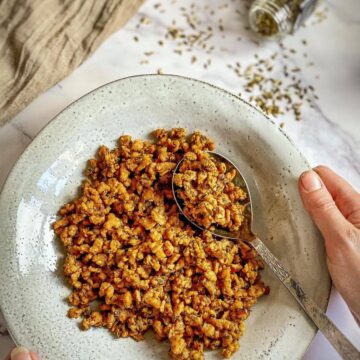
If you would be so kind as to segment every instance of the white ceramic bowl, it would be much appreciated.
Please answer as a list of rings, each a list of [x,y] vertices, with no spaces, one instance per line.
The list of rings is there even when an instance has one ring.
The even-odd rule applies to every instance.
[[[9,176],[0,197],[0,305],[15,342],[37,350],[44,360],[166,359],[169,346],[166,342],[157,344],[150,332],[143,342],[137,343],[130,339],[114,339],[106,329],[92,329],[86,332],[80,331],[76,321],[66,318],[68,306],[65,300],[70,292],[62,276],[63,251],[51,228],[59,207],[74,196],[78,190],[86,162],[102,143],[112,148],[121,133],[143,138],[156,128],[186,127],[190,132],[199,128],[215,140],[219,152],[231,158],[244,173],[249,183],[254,203],[254,229],[274,253],[288,268],[323,309],[327,304],[330,286],[322,240],[302,206],[297,190],[297,180],[300,173],[308,168],[307,162],[286,135],[259,111],[228,92],[202,82],[175,76],[151,75],[127,78],[108,84],[86,95],[62,111],[36,138],[22,155]],[[233,359],[301,359],[316,331],[294,300],[273,276],[266,269],[262,276],[272,289],[270,295],[262,298],[254,307],[251,315],[246,322],[247,330],[240,342],[240,350],[234,355]],[[206,359],[220,358],[217,352],[208,352]]]

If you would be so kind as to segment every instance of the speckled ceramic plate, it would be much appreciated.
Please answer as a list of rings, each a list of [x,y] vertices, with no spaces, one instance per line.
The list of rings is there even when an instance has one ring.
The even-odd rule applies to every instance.
[[[302,206],[297,191],[297,177],[308,168],[306,161],[286,135],[260,112],[231,94],[205,83],[180,77],[159,75],[132,77],[108,84],[83,97],[65,109],[37,136],[18,161],[7,180],[0,197],[0,304],[15,342],[36,349],[44,360],[168,359],[168,343],[156,343],[150,332],[145,341],[137,343],[130,339],[115,339],[104,329],[93,329],[87,332],[80,331],[77,322],[66,317],[68,306],[65,300],[70,292],[62,276],[63,251],[51,228],[57,209],[77,193],[86,162],[101,144],[113,147],[119,135],[126,134],[143,138],[156,128],[186,127],[190,130],[201,129],[216,141],[219,152],[229,157],[244,171],[253,195],[255,230],[281,261],[287,266],[309,294],[325,309],[328,299],[330,286],[322,240]],[[265,270],[262,276],[271,287],[271,294],[261,299],[246,322],[247,330],[241,341],[240,350],[234,355],[233,359],[301,359],[316,331],[295,302],[269,271]],[[205,354],[207,359],[220,358],[217,351]]]

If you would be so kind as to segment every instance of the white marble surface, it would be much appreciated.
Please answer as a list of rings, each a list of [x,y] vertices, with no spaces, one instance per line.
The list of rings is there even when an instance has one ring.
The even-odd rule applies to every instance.
[[[105,83],[131,75],[157,72],[159,68],[165,73],[179,74],[208,81],[236,93],[243,92],[243,82],[225,65],[239,62],[245,66],[253,62],[255,53],[264,58],[277,51],[282,61],[301,68],[303,82],[314,86],[319,97],[314,108],[304,107],[302,121],[296,121],[290,113],[275,121],[285,123],[285,129],[313,165],[322,163],[331,166],[360,189],[360,45],[360,2],[356,0],[330,0],[319,7],[326,10],[327,19],[319,23],[314,15],[297,34],[283,41],[288,48],[300,49],[288,59],[284,59],[282,51],[276,42],[257,44],[250,32],[246,28],[246,1],[197,0],[195,9],[200,24],[198,29],[214,28],[214,36],[207,42],[215,48],[209,55],[199,45],[181,55],[174,52],[176,45],[174,40],[164,40],[164,46],[159,46],[158,41],[163,39],[173,20],[189,34],[192,30],[187,26],[180,7],[189,8],[192,2],[187,0],[177,1],[171,0],[159,8],[154,7],[156,0],[148,0],[135,17],[121,30],[112,35],[88,60],[68,77],[40,96],[23,111],[0,129],[0,184],[2,184],[17,158],[36,135],[59,111],[82,95]],[[345,334],[360,348],[360,331],[340,296],[333,289],[327,313]],[[304,358],[307,360],[340,359],[322,336],[318,333]],[[0,359],[4,358],[7,353],[14,345],[6,331],[4,323],[0,316]],[[151,20],[138,26],[140,19],[144,17]],[[191,65],[191,58],[195,55],[198,61]],[[206,68],[202,65],[211,59],[211,65]],[[143,54],[150,51],[155,51],[150,57]],[[302,39],[307,39],[307,46],[302,45]],[[218,30],[222,18],[223,31]],[[310,67],[305,65],[313,61],[315,65]],[[302,54],[305,50],[308,55],[306,59]],[[139,42],[133,40],[134,36],[138,36]],[[244,98],[248,99],[249,94],[244,93]],[[141,63],[146,58],[149,64]],[[281,73],[276,75],[281,78]]]

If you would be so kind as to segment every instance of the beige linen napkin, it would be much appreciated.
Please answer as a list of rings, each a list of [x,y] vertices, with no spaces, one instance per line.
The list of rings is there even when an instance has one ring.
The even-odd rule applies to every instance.
[[[125,23],[136,11],[144,0],[0,0],[0,125],[5,123],[41,93],[64,78],[83,62],[109,35]]]

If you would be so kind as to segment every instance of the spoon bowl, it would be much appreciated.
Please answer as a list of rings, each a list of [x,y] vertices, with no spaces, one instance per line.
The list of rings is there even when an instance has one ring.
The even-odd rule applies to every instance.
[[[244,214],[245,218],[240,230],[238,231],[230,231],[224,228],[215,225],[211,230],[203,228],[193,219],[184,212],[182,200],[177,195],[177,189],[174,180],[175,175],[178,173],[180,166],[183,162],[184,158],[181,159],[174,170],[172,178],[172,188],[173,196],[181,214],[195,227],[202,231],[207,230],[217,237],[222,238],[239,241],[239,240],[246,241],[252,240],[255,236],[252,231],[252,222],[253,216],[251,196],[247,182],[236,165],[228,158],[214,151],[207,151],[207,152],[215,162],[221,162],[225,164],[227,171],[235,168],[236,174],[233,183],[247,193],[248,202],[245,205],[245,210]]]

